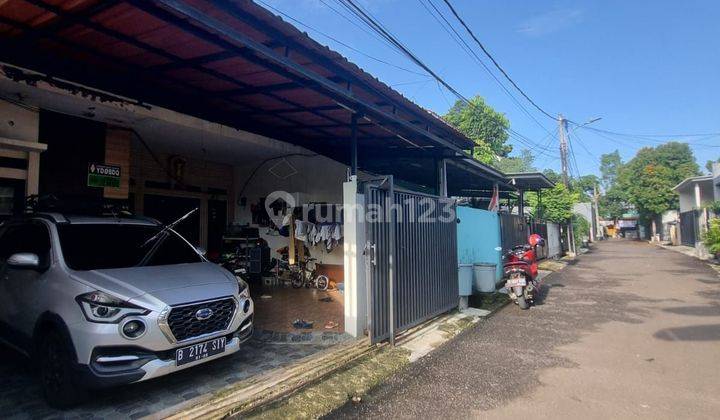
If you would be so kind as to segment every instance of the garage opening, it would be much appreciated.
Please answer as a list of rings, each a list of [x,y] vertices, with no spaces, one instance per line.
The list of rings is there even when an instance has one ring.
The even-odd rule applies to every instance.
[[[39,112],[41,138],[48,139],[48,150],[42,161],[43,167],[52,168],[53,175],[40,171],[40,196],[52,195],[90,202],[98,200],[168,224],[192,211],[191,215],[173,228],[193,245],[204,251],[209,260],[224,267],[248,283],[255,303],[255,335],[258,340],[276,342],[308,342],[330,344],[351,338],[344,333],[343,240],[342,212],[343,184],[347,177],[346,166],[300,147],[243,132],[224,133],[219,126],[202,122],[195,126],[182,121],[184,117],[178,114],[178,121],[137,117],[114,109],[97,109],[96,118],[78,117],[82,107],[68,106],[60,110]],[[88,169],[93,163],[119,168],[117,185],[95,185],[89,180]],[[108,120],[123,122],[122,126],[109,125]]]

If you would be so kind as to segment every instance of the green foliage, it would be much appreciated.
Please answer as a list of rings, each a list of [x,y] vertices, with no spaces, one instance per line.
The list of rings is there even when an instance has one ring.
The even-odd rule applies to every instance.
[[[600,169],[602,185],[604,189],[608,190],[614,186],[620,170],[623,165],[621,157],[618,150],[613,151],[615,152],[601,155],[600,160]]]
[[[514,156],[502,157],[492,165],[495,167],[505,173],[515,173],[536,172],[537,170],[534,166],[534,162],[535,158],[529,150],[523,149],[518,156]]]
[[[587,201],[591,199],[594,195],[594,190],[599,184],[599,180],[597,176],[593,175],[585,175],[578,178],[573,178],[570,183],[573,190],[578,192],[583,200]]]
[[[698,174],[699,170],[691,150],[686,143],[670,142],[654,148],[648,147],[639,150],[636,156],[622,167],[618,175],[617,183],[624,191],[628,200],[636,209],[641,216],[648,218],[662,213],[667,210],[678,207],[678,195],[671,189],[684,179]]]
[[[562,182],[562,174],[558,173],[551,169],[547,169],[543,171],[543,174],[552,182],[556,184]]]
[[[720,216],[720,200],[716,200],[712,202],[707,204],[705,207],[713,211],[716,215]]]
[[[508,137],[509,122],[505,116],[486,104],[483,98],[478,95],[470,100],[471,106],[459,100],[454,105],[443,118],[450,124],[475,142],[476,146],[473,151],[473,157],[485,163],[490,163],[495,160],[495,156],[506,157],[512,150],[512,146],[506,144]]]
[[[614,186],[604,192],[606,193],[600,197],[598,205],[601,217],[605,219],[616,220],[622,217],[628,207],[626,199],[626,195],[620,186]]]
[[[605,193],[600,197],[598,205],[600,214],[603,218],[615,220],[621,217],[629,207],[627,195],[623,187],[618,185],[619,174],[622,170],[624,165],[619,153],[616,149],[614,152],[601,155],[600,162],[600,183]]]
[[[579,193],[568,190],[563,183],[557,183],[552,189],[544,190],[541,197],[540,209],[542,217],[549,221],[559,223],[565,222],[571,218],[573,214],[572,209],[574,204],[579,201]],[[534,194],[528,196],[529,204],[537,210],[538,204],[537,196]]]
[[[714,218],[710,220],[710,226],[708,230],[703,234],[703,241],[705,245],[710,252],[715,255],[720,255],[720,218]]]
[[[573,230],[576,248],[581,248],[583,238],[589,238],[591,229],[589,221],[583,216],[578,214],[573,214],[572,218]]]
[[[720,163],[720,158],[718,158],[718,159],[714,161],[712,160],[708,160],[706,163],[705,168],[707,169],[708,173],[712,173],[712,169],[713,163]]]

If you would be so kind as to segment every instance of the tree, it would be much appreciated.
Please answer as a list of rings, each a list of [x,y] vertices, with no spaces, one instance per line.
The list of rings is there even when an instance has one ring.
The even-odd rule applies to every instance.
[[[634,205],[641,217],[648,219],[661,214],[665,211],[678,207],[678,195],[671,189],[684,179],[699,174],[699,169],[690,147],[686,143],[670,142],[654,148],[648,147],[639,150],[634,158],[621,168],[616,183],[625,191],[628,201]]]
[[[562,175],[558,173],[551,169],[544,169],[543,173],[549,180],[555,184],[563,182],[562,181]]]
[[[719,157],[716,161],[710,160],[707,161],[705,167],[709,173],[712,173],[713,168],[712,170],[713,163],[720,163],[720,159]]]
[[[572,189],[580,194],[580,198],[586,201],[591,200],[594,195],[595,188],[599,185],[599,180],[597,176],[592,174],[590,175],[585,175],[578,178],[573,178],[570,183]]]
[[[600,169],[602,185],[605,190],[612,188],[615,184],[619,172],[623,164],[618,150],[613,151],[615,152],[601,155],[600,160]]]
[[[617,186],[614,186],[609,189],[600,197],[598,205],[601,217],[605,219],[616,220],[622,217],[628,207],[626,197],[621,187]]]
[[[483,98],[478,95],[470,100],[470,105],[459,99],[443,118],[450,124],[476,143],[473,152],[473,156],[480,161],[488,164],[495,161],[497,157],[507,157],[512,150],[512,146],[506,144],[508,137],[509,122],[505,116],[486,104]]]
[[[534,166],[534,161],[535,159],[531,152],[527,149],[523,149],[518,156],[514,156],[502,157],[493,164],[494,167],[506,173],[513,173],[536,172],[537,170]]]
[[[557,182],[553,188],[543,192],[540,206],[542,217],[551,222],[563,223],[569,220],[573,214],[573,206],[579,201],[579,193],[568,190],[562,182]],[[537,209],[538,205],[536,196],[534,195],[529,197],[530,205]]]

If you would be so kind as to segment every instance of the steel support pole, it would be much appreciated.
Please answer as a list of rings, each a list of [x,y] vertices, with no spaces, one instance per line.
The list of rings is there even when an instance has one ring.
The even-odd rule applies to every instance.
[[[437,161],[437,169],[438,187],[437,185],[438,191],[438,196],[443,198],[447,198],[448,194],[447,181],[447,163],[446,159],[442,158]]]
[[[389,223],[389,241],[388,264],[388,280],[389,284],[388,293],[388,311],[390,342],[391,346],[395,346],[395,287],[395,276],[396,272],[395,268],[396,248],[396,218],[395,209],[394,180],[392,174],[388,178],[389,185],[388,200],[387,200],[389,207],[387,216]]]
[[[351,176],[356,176],[358,167],[358,160],[357,133],[357,126],[358,114],[354,112],[351,117]]]

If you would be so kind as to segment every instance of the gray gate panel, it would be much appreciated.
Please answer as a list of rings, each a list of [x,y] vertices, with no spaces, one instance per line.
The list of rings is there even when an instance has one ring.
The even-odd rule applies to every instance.
[[[688,246],[695,247],[697,238],[698,226],[698,219],[696,210],[692,210],[680,213],[680,228],[681,244]]]
[[[502,213],[500,215],[501,241],[503,250],[507,250],[519,245],[523,245],[527,243],[528,233],[528,227],[527,222],[524,216]]]
[[[393,298],[395,333],[408,329],[457,306],[459,293],[457,279],[457,230],[454,201],[421,194],[405,192],[394,192],[394,200],[397,209],[395,227],[394,266],[396,271]],[[369,221],[368,240],[376,246],[376,263],[370,267],[371,297],[371,338],[374,343],[390,337],[389,294],[388,264],[391,252],[390,227],[387,216],[383,214],[382,221]],[[368,205],[384,208],[388,205],[389,191],[369,186],[366,193]]]
[[[376,214],[378,220],[367,219],[368,239],[373,245],[374,249],[368,249],[371,258],[370,269],[371,290],[370,301],[371,314],[370,321],[371,336],[374,342],[384,340],[389,336],[388,301],[388,287],[389,281],[388,270],[389,224],[383,214]],[[368,209],[377,208],[384,209],[389,193],[385,190],[374,188],[368,188],[366,192],[366,204]]]

